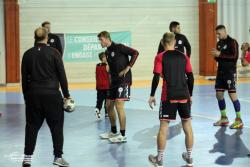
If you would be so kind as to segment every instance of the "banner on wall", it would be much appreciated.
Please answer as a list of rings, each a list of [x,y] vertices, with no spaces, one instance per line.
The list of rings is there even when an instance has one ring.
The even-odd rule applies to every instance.
[[[62,44],[64,52],[63,54],[63,58],[65,62],[86,62],[97,61],[98,59],[98,54],[104,50],[99,43],[97,36],[97,33],[80,34],[70,33],[67,33],[63,34],[56,34],[60,37]],[[131,46],[131,32],[127,31],[123,31],[125,32],[111,32],[111,35],[112,41],[124,44],[128,46]]]

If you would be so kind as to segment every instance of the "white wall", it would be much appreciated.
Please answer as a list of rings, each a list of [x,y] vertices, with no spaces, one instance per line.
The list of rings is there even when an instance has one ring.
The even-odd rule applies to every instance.
[[[250,13],[250,1],[248,0],[218,0],[218,24],[224,24],[227,28],[229,35],[236,39],[240,45],[244,42],[250,42],[250,35],[249,31],[250,27],[250,17],[249,19]]]
[[[52,31],[58,33],[64,32],[69,33],[82,33],[99,32],[103,30],[114,31],[132,31],[132,47],[138,49],[140,53],[139,57],[133,69],[133,75],[135,80],[151,79],[153,62],[158,46],[160,38],[164,32],[168,31],[169,21],[176,20],[181,23],[182,31],[188,38],[192,46],[192,62],[195,73],[198,73],[199,60],[198,49],[199,30],[198,23],[198,0],[192,0],[120,0],[63,0],[20,0],[20,26],[21,54],[33,45],[33,32],[35,28],[39,26],[42,21],[49,20],[52,24]],[[96,62],[86,63],[65,63],[68,77],[70,82],[89,82],[94,81],[94,72]]]
[[[250,42],[250,1],[248,0],[218,0],[218,24],[224,24],[227,28],[227,30],[230,36],[234,38],[238,41],[240,47],[243,42]],[[250,67],[245,67],[243,68],[239,65],[238,72],[239,76],[249,77],[250,75]],[[241,50],[240,52],[240,57],[241,55]],[[240,61],[237,63],[240,64]]]
[[[6,68],[5,63],[6,65],[5,60],[5,39],[4,22],[4,13],[3,0],[0,0],[0,85],[6,83]]]

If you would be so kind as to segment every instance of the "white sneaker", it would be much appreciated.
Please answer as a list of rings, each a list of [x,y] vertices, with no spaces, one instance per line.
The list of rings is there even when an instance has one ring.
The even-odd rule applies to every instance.
[[[127,142],[127,138],[126,137],[121,135],[120,133],[119,135],[117,135],[111,138],[109,138],[109,141],[112,143],[123,143]]]
[[[100,138],[103,139],[109,139],[114,137],[118,135],[119,134],[116,134],[112,132],[105,132],[107,133],[100,134]]]
[[[159,161],[158,160],[157,156],[151,155],[149,155],[148,158],[149,162],[154,166],[152,167],[163,167],[163,160]]]
[[[193,167],[193,158],[188,158],[188,155],[185,151],[182,155],[183,160],[186,161],[186,166],[189,167]]]
[[[95,108],[95,114],[98,120],[101,119],[101,114],[98,108]]]
[[[69,165],[69,163],[63,158],[55,158],[53,164],[53,165],[57,165],[61,167],[68,167]]]

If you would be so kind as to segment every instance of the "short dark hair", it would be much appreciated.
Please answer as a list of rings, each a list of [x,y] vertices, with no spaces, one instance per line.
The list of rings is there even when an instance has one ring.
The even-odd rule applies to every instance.
[[[176,21],[172,21],[169,26],[170,33],[171,31],[172,33],[172,29],[178,27],[176,26],[180,25],[180,23]]]
[[[35,43],[36,42],[40,42],[44,40],[48,35],[47,29],[42,27],[37,28],[34,32]]]
[[[111,40],[111,38],[110,33],[106,31],[104,31],[100,32],[97,36],[98,38],[102,37],[107,38]]]
[[[227,28],[223,25],[217,25],[215,29],[217,31],[218,30],[225,29]]]
[[[101,52],[100,54],[99,52],[99,58],[102,62],[102,58],[105,56],[105,52]]]
[[[44,26],[51,23],[49,21],[45,21],[41,24],[42,27],[46,27]]]

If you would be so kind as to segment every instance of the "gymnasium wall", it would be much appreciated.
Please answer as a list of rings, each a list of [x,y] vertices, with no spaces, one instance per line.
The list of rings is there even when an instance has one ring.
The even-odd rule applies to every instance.
[[[250,41],[250,35],[249,31],[250,27],[250,17],[249,19],[250,13],[250,1],[248,0],[218,0],[218,24],[224,24],[227,28],[229,35],[236,39],[240,45],[244,42]]]
[[[192,55],[191,60],[195,73],[198,74],[199,59],[198,50],[199,29],[198,28],[198,0],[139,0],[109,0],[105,1],[99,0],[41,0],[20,0],[20,36],[21,58],[24,51],[33,46],[33,32],[36,27],[40,26],[41,21],[49,20],[52,24],[52,32],[59,33],[86,33],[99,32],[103,30],[107,30],[112,32],[121,31],[131,31],[132,35],[132,47],[133,47],[139,50],[140,54],[136,63],[133,69],[134,80],[146,80],[151,79],[152,73],[153,61],[158,47],[159,41],[163,33],[168,31],[169,21],[176,20],[181,23],[182,31],[188,38],[192,46]],[[65,62],[66,71],[70,82],[93,82],[95,78],[95,64],[98,62],[75,62],[69,63]]]
[[[0,0],[0,85],[3,84],[5,84],[6,80],[5,59],[5,40],[4,35],[5,37],[4,32],[4,11],[3,0]]]
[[[250,42],[250,17],[249,19],[250,13],[250,1],[248,0],[218,0],[218,24],[224,24],[227,28],[227,30],[230,36],[234,38],[238,41],[240,47],[243,42]],[[250,67],[246,67],[242,68],[239,64],[238,72],[239,76],[248,77],[250,76]],[[240,57],[241,55],[241,50],[240,52]],[[240,64],[240,60],[238,63]]]

